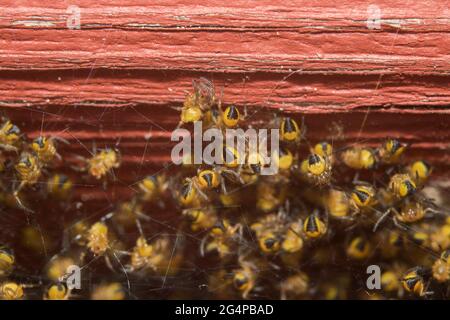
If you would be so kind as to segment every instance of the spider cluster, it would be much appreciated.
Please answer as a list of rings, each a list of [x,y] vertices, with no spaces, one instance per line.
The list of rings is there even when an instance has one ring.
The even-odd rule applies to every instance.
[[[325,299],[448,298],[450,285],[450,220],[447,209],[437,206],[424,190],[434,169],[421,158],[408,164],[403,159],[410,146],[395,138],[387,138],[376,145],[367,145],[362,142],[336,148],[332,140],[310,144],[305,120],[285,115],[250,125],[250,117],[233,105],[224,106],[211,81],[201,78],[196,80],[182,107],[178,127],[191,128],[192,123],[201,121],[203,130],[214,128],[221,131],[254,127],[279,129],[280,147],[268,156],[247,148],[240,150],[222,140],[220,164],[193,164],[192,155],[185,155],[182,164],[170,172],[164,171],[138,179],[133,196],[113,203],[112,209],[102,215],[78,216],[83,206],[73,195],[78,183],[73,172],[82,172],[81,179],[96,182],[95,188],[106,188],[121,163],[121,152],[115,148],[95,149],[89,158],[77,157],[77,165],[65,165],[72,174],[62,174],[55,169],[63,160],[57,151],[58,144],[68,142],[61,138],[40,136],[31,141],[9,119],[3,119],[0,129],[1,170],[0,199],[5,212],[22,212],[29,222],[21,236],[43,263],[36,273],[29,270],[17,257],[24,246],[11,242],[0,246],[0,299],[42,298],[47,299],[90,298],[94,299],[161,298]],[[366,287],[367,267],[379,265],[381,287],[376,289]],[[83,290],[68,286],[68,268],[80,265]],[[45,206],[51,206],[55,221],[41,228],[38,218]],[[278,170],[275,174],[261,174],[270,163],[276,163]],[[54,234],[52,247],[45,238],[49,230]],[[166,211],[177,217],[176,221],[164,219]],[[83,271],[95,269],[87,279]],[[68,223],[57,220],[67,216]]]

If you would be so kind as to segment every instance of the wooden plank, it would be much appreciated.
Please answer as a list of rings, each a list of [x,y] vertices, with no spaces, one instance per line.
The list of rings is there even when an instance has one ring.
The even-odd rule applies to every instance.
[[[145,6],[123,4],[119,7],[102,3],[84,8],[90,2],[80,1],[81,19],[81,30],[67,30],[67,6],[62,4],[48,8],[35,2],[26,7],[1,7],[0,29],[1,33],[0,68],[9,70],[26,69],[60,69],[83,68],[119,68],[192,70],[238,72],[252,71],[285,72],[301,69],[303,73],[369,74],[374,73],[447,74],[449,69],[449,50],[450,46],[448,8],[443,1],[433,1],[433,5],[410,2],[398,4],[381,1],[379,5],[381,12],[381,29],[368,29],[368,2],[357,6],[351,1],[346,1],[341,8],[333,8],[333,1],[324,1],[322,5],[315,7],[303,1],[295,2],[289,5],[268,6],[264,2],[254,8],[242,1],[235,2],[234,7],[225,7],[216,2],[206,5],[191,5],[175,2],[171,5]]]
[[[441,109],[442,114],[447,112],[446,106],[450,105],[450,90],[448,90],[448,78],[441,76],[379,76],[317,75],[291,74],[287,77],[282,75],[262,73],[231,74],[183,73],[172,71],[152,71],[96,70],[53,71],[0,72],[0,105],[9,107],[32,106],[48,106],[57,105],[68,105],[108,107],[117,108],[142,104],[180,106],[187,92],[192,88],[191,81],[201,75],[208,75],[213,79],[218,89],[224,88],[223,100],[241,105],[278,109],[282,108],[294,112],[325,112],[346,111],[369,106],[386,107],[385,111],[389,112],[388,107],[407,110],[417,106],[416,111],[427,108],[431,112],[430,108]]]

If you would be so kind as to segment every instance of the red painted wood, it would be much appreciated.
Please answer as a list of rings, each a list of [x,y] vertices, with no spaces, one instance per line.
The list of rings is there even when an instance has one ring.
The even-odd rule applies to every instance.
[[[99,107],[110,107],[135,106],[141,104],[158,104],[181,105],[187,91],[191,89],[191,80],[201,75],[210,75],[218,87],[224,87],[224,100],[252,107],[281,108],[294,111],[311,112],[345,110],[370,106],[405,108],[416,106],[420,109],[431,107],[446,112],[445,105],[450,104],[450,92],[448,88],[448,78],[443,76],[384,75],[381,79],[379,75],[311,75],[299,74],[281,75],[269,73],[221,74],[198,73],[173,71],[135,70],[77,70],[73,71],[54,71],[0,72],[0,101],[2,105],[15,107],[31,105],[49,106],[56,105],[95,105]]]

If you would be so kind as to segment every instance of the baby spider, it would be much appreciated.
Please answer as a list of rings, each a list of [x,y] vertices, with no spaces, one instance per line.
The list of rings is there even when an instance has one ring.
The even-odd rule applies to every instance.
[[[8,248],[0,245],[0,278],[7,276],[13,271],[15,264],[15,257],[12,251]]]
[[[424,184],[428,179],[432,172],[432,168],[427,162],[420,160],[416,161],[411,164],[406,168],[406,172],[413,180],[416,184],[418,186],[423,186]]]
[[[138,190],[139,188],[138,195],[139,199],[145,202],[151,202],[156,200],[160,200],[160,197],[162,197],[169,187],[169,184],[164,174],[159,174],[157,175],[147,176],[138,183]]]
[[[345,165],[353,169],[359,170],[364,169],[372,169],[376,164],[376,159],[375,152],[371,149],[358,146],[354,146],[344,150],[341,154],[341,159]]]
[[[213,227],[217,223],[218,219],[216,209],[213,207],[206,207],[202,208],[196,208],[184,209],[182,212],[183,216],[189,217],[190,222],[191,230],[195,232],[201,230],[206,230]]]
[[[350,205],[352,209],[354,214],[365,213],[370,210],[374,210],[374,206],[377,204],[376,195],[376,191],[374,187],[365,183],[361,183],[356,185],[353,189],[350,194]]]
[[[286,117],[280,118],[276,115],[275,118],[271,123],[280,130],[280,139],[282,142],[295,144],[299,144],[301,140],[306,134],[306,128],[303,117],[301,125],[300,127],[295,120],[290,117]]]
[[[227,195],[227,189],[225,185],[225,178],[228,178],[229,180],[241,182],[239,183],[244,184],[244,182],[241,177],[238,173],[232,170],[225,167],[220,166],[216,166],[209,170],[199,170],[196,178],[198,185],[201,190],[209,190],[214,189],[220,186],[223,193]]]
[[[341,219],[353,220],[358,216],[363,219],[357,220],[355,225],[349,228],[351,229],[360,223],[365,223],[369,221],[366,217],[369,213],[373,213],[382,214],[376,207],[378,203],[376,196],[376,189],[371,185],[367,183],[363,182],[358,182],[346,197],[339,200],[343,200],[339,209],[340,210],[346,210],[346,199],[348,199],[348,203],[350,211],[350,215],[340,216]]]
[[[423,204],[419,201],[415,200],[406,199],[401,205],[399,210],[395,207],[390,207],[378,220],[373,229],[375,231],[381,222],[392,212],[394,213],[393,221],[396,226],[402,229],[406,229],[401,223],[409,224],[417,222],[422,220],[429,214],[436,214],[440,213],[440,212],[430,207],[425,208]]]
[[[49,178],[47,182],[47,191],[50,196],[55,199],[60,200],[67,200],[71,195],[73,187],[73,181],[64,174],[55,174]]]
[[[259,247],[263,253],[268,254],[273,254],[278,253],[281,248],[283,239],[282,239],[285,232],[285,216],[281,210],[280,210],[278,214],[270,214],[263,217],[259,219],[254,223],[250,226],[251,230],[255,233],[258,243]]]
[[[327,219],[321,219],[317,210],[314,212],[306,218],[303,224],[303,232],[306,236],[307,238],[312,239],[317,239],[323,236],[327,231]]]
[[[129,272],[143,272],[152,271],[163,276],[167,269],[169,263],[173,273],[177,268],[177,266],[181,260],[180,252],[179,251],[172,257],[172,250],[173,245],[167,237],[158,237],[149,243],[142,234],[137,240],[130,254],[130,261],[126,268]]]
[[[287,229],[283,237],[283,241],[281,247],[282,250],[287,253],[296,253],[300,251],[303,247],[303,238],[301,237],[302,227],[301,221],[295,221],[288,224]]]
[[[36,184],[42,173],[42,167],[37,157],[27,152],[23,152],[20,156],[19,161],[15,165],[15,169],[17,173],[18,179],[20,182],[19,186],[15,189],[13,195],[16,200],[19,207],[28,212],[32,212],[34,211],[23,205],[22,201],[19,197],[19,193],[24,187],[28,186],[32,186]]]
[[[116,225],[126,226],[134,223],[140,235],[136,242],[136,244],[133,248],[132,252],[111,248],[111,252],[122,267],[124,273],[129,272],[147,271],[150,270],[157,271],[166,270],[167,264],[171,263],[172,272],[175,270],[177,263],[180,259],[179,252],[171,258],[170,242],[167,237],[160,237],[149,243],[144,235],[141,219],[149,222],[150,218],[141,212],[141,205],[133,200],[125,202],[115,211],[108,214],[102,218],[104,220],[112,218]],[[123,266],[115,253],[123,255],[131,256],[129,265]]]
[[[249,152],[246,156],[246,160],[244,165],[240,168],[239,173],[237,176],[239,183],[249,185],[257,182],[266,164],[264,157],[258,152]]]
[[[254,288],[256,283],[258,270],[256,266],[253,262],[249,261],[245,261],[241,256],[239,259],[239,264],[240,268],[233,271],[233,285],[241,294],[243,299],[247,299],[250,293]]]
[[[233,253],[233,249],[241,242],[243,229],[241,224],[231,225],[228,220],[222,219],[212,227],[207,235],[203,239],[200,245],[200,253],[202,257],[207,253],[213,251],[217,251],[220,257],[222,258]]]
[[[180,202],[184,205],[188,205],[192,203],[198,195],[202,197],[205,201],[209,201],[209,198],[205,192],[215,189],[221,186],[223,193],[226,194],[227,190],[225,184],[225,177],[239,181],[243,183],[242,179],[238,173],[232,170],[225,167],[220,166],[216,166],[211,169],[203,169],[205,170],[198,169],[197,175],[191,178],[185,178],[180,196]]]
[[[344,191],[336,189],[331,188],[328,192],[324,197],[324,205],[329,215],[334,218],[341,219],[351,219],[352,210],[351,209],[351,200],[348,194]]]
[[[425,276],[429,273],[424,267],[417,266],[406,271],[401,280],[402,285],[405,291],[413,294],[420,297],[425,297],[434,293],[427,291],[429,281],[427,285],[425,282]]]
[[[277,214],[273,213],[265,216],[259,219],[249,227],[255,234],[261,251],[266,254],[274,254],[278,253],[282,250],[287,253],[292,253],[299,252],[303,246],[303,240],[300,235],[302,229],[302,225],[301,221],[297,221],[289,222],[287,213],[289,204],[285,202],[286,208],[280,208]]]
[[[86,245],[89,250],[96,256],[105,254],[109,248],[108,228],[104,222],[95,222],[89,229],[87,235],[87,239],[88,241]]]
[[[117,282],[113,282],[111,283],[106,283],[96,286],[93,290],[91,294],[91,300],[123,300],[126,298],[126,294],[121,284]]]
[[[128,232],[130,228],[137,227],[140,231],[140,219],[148,220],[149,218],[143,214],[143,208],[141,203],[135,200],[137,198],[132,198],[131,200],[118,203],[113,211],[105,215],[101,220],[111,219],[111,220],[117,231],[121,234]]]
[[[316,144],[314,147],[310,148],[310,152],[313,154],[315,154],[328,158],[331,164],[333,164],[334,160],[333,150],[333,146],[329,143],[324,141],[321,142]]]
[[[290,299],[294,299],[302,297],[308,292],[309,286],[309,277],[304,273],[299,271],[295,274],[290,276],[280,283],[280,299],[283,300]]]
[[[210,110],[215,102],[216,98],[215,93],[215,89],[213,83],[209,80],[203,77],[198,80],[194,80],[192,84],[194,89],[194,92],[187,95],[183,104],[181,111],[180,121],[177,128],[181,127],[182,125],[202,120],[206,111]]]
[[[18,152],[18,144],[20,143],[21,135],[21,131],[16,125],[12,124],[10,120],[2,117],[2,122],[0,125],[0,148],[6,151],[13,151]]]
[[[245,119],[247,112],[245,108],[244,110],[244,115],[241,115],[238,108],[236,106],[232,105],[227,107],[222,111],[221,107],[219,102],[219,110],[221,110],[221,118],[220,116],[221,121],[225,126],[227,128],[233,128],[237,127],[240,121],[245,120]]]
[[[364,260],[369,258],[373,253],[373,247],[370,241],[364,236],[354,236],[350,241],[347,246],[346,251],[347,255],[350,259],[357,260]]]
[[[263,180],[257,184],[256,194],[257,200],[256,206],[258,210],[267,213],[274,211],[282,205],[285,201],[287,196],[288,190],[288,185],[285,183],[273,183],[269,181]]]
[[[402,298],[404,294],[404,290],[401,281],[401,277],[404,272],[406,268],[401,264],[394,262],[393,265],[382,269],[385,269],[381,275],[381,286],[384,292],[389,295],[393,295],[399,298]]]
[[[193,180],[193,178],[185,178],[181,186],[181,190],[176,191],[176,197],[181,206],[186,207],[201,207],[201,200],[208,201],[208,197]]]
[[[300,177],[309,183],[320,187],[324,186],[329,185],[331,181],[332,167],[330,160],[327,156],[323,156],[313,153],[306,159],[301,162],[300,169]]]
[[[20,283],[13,281],[6,281],[2,283],[0,283],[0,300],[21,300],[25,298],[26,298],[24,289],[29,288],[33,288],[39,285],[37,284],[26,284]]]
[[[376,150],[376,152],[381,163],[388,164],[396,164],[400,161],[401,157],[406,149],[410,145],[403,143],[395,139],[389,138],[382,144],[382,146]]]
[[[43,165],[47,165],[51,163],[55,158],[61,161],[62,159],[60,155],[56,149],[56,140],[69,144],[67,140],[57,137],[52,137],[48,138],[41,136],[39,136],[32,141],[31,145],[31,149],[35,154],[39,160]]]
[[[122,253],[120,243],[115,238],[109,227],[105,224],[105,219],[110,217],[110,214],[108,216],[93,224],[85,231],[81,234],[78,235],[72,240],[84,246],[85,251],[80,254],[79,260],[83,263],[86,254],[92,254],[94,258],[99,257],[103,257],[107,267],[114,272],[116,271],[111,261],[112,256],[121,268],[126,278],[129,290],[130,288],[130,283],[127,272],[118,255]],[[84,241],[80,241],[80,238],[84,238]]]
[[[232,169],[236,169],[238,168],[244,163],[245,159],[245,154],[241,154],[241,152],[237,149],[231,146],[224,144],[222,148],[222,159],[223,165],[227,168]]]
[[[71,167],[75,170],[81,172],[87,172],[92,177],[98,180],[103,179],[104,184],[104,188],[106,188],[106,178],[107,174],[111,174],[115,180],[114,170],[112,170],[119,168],[121,163],[121,155],[118,149],[114,148],[115,149],[108,148],[97,150],[95,144],[90,158],[85,158],[81,156],[75,157],[80,160],[86,164],[82,167]]]
[[[0,299],[3,300],[20,300],[24,298],[24,290],[25,286],[21,284],[15,282],[9,281],[5,281],[7,282],[0,283]]]
[[[450,247],[450,226],[447,224],[440,226],[434,230],[433,231],[430,235],[429,238],[430,242],[429,244],[431,248],[435,251],[439,251],[449,249]]]
[[[71,294],[71,289],[63,282],[59,282],[52,284],[48,287],[44,293],[44,295],[43,299],[46,300],[67,300],[70,298]]]
[[[272,162],[273,160],[281,173],[285,173],[288,177],[290,172],[290,171],[296,161],[296,156],[294,156],[290,150],[286,148],[280,147],[278,152],[276,149],[272,157]]]
[[[432,267],[432,272],[433,278],[437,280],[438,282],[443,283],[448,282],[450,279],[450,250],[444,250],[441,255],[434,263]]]
[[[408,174],[394,174],[390,179],[388,187],[388,191],[392,194],[395,199],[400,200],[405,198],[414,194],[417,189],[417,187],[415,183],[412,179]]]

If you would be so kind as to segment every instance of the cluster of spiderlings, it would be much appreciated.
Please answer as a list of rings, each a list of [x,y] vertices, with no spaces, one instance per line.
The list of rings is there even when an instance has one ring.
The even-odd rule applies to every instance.
[[[273,175],[260,175],[261,169],[265,164],[262,155],[250,153],[248,147],[243,155],[223,141],[223,154],[229,154],[234,161],[224,161],[223,165],[189,165],[189,158],[177,177],[179,185],[174,194],[193,232],[204,231],[199,250],[201,257],[213,257],[220,268],[209,276],[208,289],[215,298],[320,298],[333,299],[356,298],[380,298],[447,297],[450,273],[450,265],[447,258],[450,245],[450,220],[446,211],[436,205],[422,191],[432,171],[430,165],[421,160],[405,164],[402,159],[409,146],[394,138],[387,138],[374,148],[359,143],[335,149],[332,141],[323,141],[311,146],[306,134],[306,124],[286,116],[264,123],[260,127],[279,129],[280,149],[272,158],[278,164],[279,172]],[[182,110],[180,124],[187,127],[190,122],[203,121],[205,129],[213,127],[223,130],[229,128],[244,128],[247,122],[237,108],[231,105],[223,109],[211,82],[202,79],[194,84],[194,93],[188,96]],[[376,264],[380,269],[380,288],[367,288],[367,268]],[[196,118],[185,117],[195,111]],[[245,159],[240,165],[237,159]],[[302,143],[309,149],[305,152]]]
[[[4,211],[25,218],[26,223],[16,237],[10,236],[0,248],[0,299],[7,299],[117,299],[186,298],[301,299],[448,298],[450,270],[450,219],[446,210],[436,205],[423,191],[433,169],[422,160],[404,164],[403,157],[409,146],[391,137],[374,147],[359,143],[336,148],[332,140],[309,144],[314,139],[306,134],[306,123],[293,117],[278,117],[254,126],[279,129],[280,149],[269,158],[278,165],[278,173],[270,175],[260,174],[268,164],[263,155],[246,150],[242,153],[224,141],[222,147],[223,164],[192,164],[191,154],[185,157],[181,166],[146,177],[133,183],[134,195],[113,203],[112,210],[81,214],[83,203],[74,199],[73,193],[82,182],[88,181],[103,192],[121,164],[121,153],[115,148],[94,149],[89,158],[77,157],[77,165],[67,165],[57,151],[58,143],[68,143],[59,137],[39,137],[30,142],[11,121],[3,118],[0,130],[1,170],[0,200]],[[230,128],[249,128],[250,118],[232,105],[224,107],[211,82],[203,78],[194,81],[193,90],[185,99],[178,127],[189,128],[193,122],[201,121],[203,130],[214,128],[224,131]],[[367,268],[373,265],[380,267],[380,288],[369,288]],[[70,286],[76,273],[70,273],[74,266],[80,269],[81,287]],[[76,179],[73,171],[84,173]],[[9,215],[1,221],[13,221]],[[56,172],[61,168],[72,173]],[[177,218],[169,220],[167,213]]]
[[[57,150],[57,144],[62,143],[68,144],[67,140],[56,136],[46,137],[41,135],[32,140],[28,139],[17,126],[8,119],[2,118],[0,126],[0,150],[1,154],[0,175],[0,201],[2,208],[2,236],[10,240],[0,243],[0,299],[22,299],[26,298],[65,299],[71,297],[71,289],[66,280],[70,267],[82,265],[87,254],[103,255],[113,247],[108,241],[108,227],[100,221],[90,225],[79,221],[66,230],[61,222],[70,211],[75,211],[80,202],[71,207],[74,184],[73,180],[66,174],[58,172],[57,168],[64,168],[65,163]],[[94,180],[103,180],[105,184],[108,174],[112,174],[112,169],[120,167],[120,155],[118,150],[107,148],[93,151],[90,158],[77,157],[79,161],[78,166],[71,166],[71,171],[84,172]],[[101,283],[91,294],[91,298],[125,298],[121,284],[109,283]],[[39,222],[47,210],[51,212],[46,228],[42,228]],[[64,252],[73,249],[76,243],[78,252]],[[59,251],[63,252],[50,258],[49,254]],[[50,240],[50,232],[58,234]],[[26,220],[26,225],[21,224],[18,220]],[[60,247],[59,242],[65,242]],[[46,266],[41,266],[43,261]],[[25,213],[25,217],[19,213]]]

